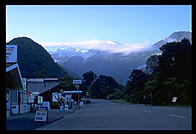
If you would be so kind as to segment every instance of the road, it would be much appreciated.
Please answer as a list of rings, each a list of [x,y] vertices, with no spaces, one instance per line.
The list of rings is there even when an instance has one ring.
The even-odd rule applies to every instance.
[[[107,100],[92,99],[90,104],[85,105],[84,107],[77,111],[71,114],[64,116],[64,118],[53,123],[48,125],[42,126],[35,130],[192,130],[192,107],[182,107],[160,106],[147,106],[140,104],[127,104],[115,102]]]

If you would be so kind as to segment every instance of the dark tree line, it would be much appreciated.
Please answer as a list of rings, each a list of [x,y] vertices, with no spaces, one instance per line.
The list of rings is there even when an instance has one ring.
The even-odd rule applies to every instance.
[[[86,97],[97,98],[99,99],[102,98],[106,99],[108,95],[112,96],[111,94],[115,93],[115,91],[121,87],[112,77],[108,76],[101,75],[98,77],[94,72],[90,71],[85,73],[84,73],[82,77],[83,77],[83,82],[80,88],[83,92],[83,95],[88,96]]]
[[[167,43],[160,48],[163,54],[159,55],[154,55],[149,58],[146,63],[147,74],[146,74],[140,70],[134,70],[131,74],[127,83],[127,93],[129,96],[128,100],[134,103],[141,103],[145,100],[141,97],[145,96],[147,102],[156,105],[166,105],[172,103],[172,98],[177,96],[177,104],[186,104],[191,105],[191,94],[192,80],[191,76],[192,70],[192,45],[188,39],[184,39],[180,42],[173,42]]]

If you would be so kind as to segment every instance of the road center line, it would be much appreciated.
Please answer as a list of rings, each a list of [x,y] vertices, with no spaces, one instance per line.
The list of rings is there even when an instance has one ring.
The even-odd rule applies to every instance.
[[[168,116],[180,118],[185,118],[185,116],[177,115],[169,114]]]

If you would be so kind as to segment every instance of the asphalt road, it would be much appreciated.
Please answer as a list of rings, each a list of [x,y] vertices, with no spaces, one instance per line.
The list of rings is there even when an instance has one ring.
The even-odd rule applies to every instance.
[[[42,126],[35,130],[192,130],[192,107],[182,107],[160,106],[151,106],[147,105],[147,106],[140,104],[127,104],[109,101],[110,100],[99,100],[93,99],[95,100],[91,100],[91,103],[86,105],[82,108],[72,114],[67,115],[62,119],[48,125]]]

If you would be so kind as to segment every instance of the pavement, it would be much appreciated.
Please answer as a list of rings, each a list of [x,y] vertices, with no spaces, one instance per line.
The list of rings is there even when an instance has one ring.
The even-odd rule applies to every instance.
[[[48,122],[34,122],[35,116],[36,113],[34,112],[30,112],[22,114],[14,115],[8,118],[7,119],[7,130],[34,130],[42,126],[51,124],[59,120],[64,118],[66,116],[75,112],[76,108],[77,107],[72,107],[74,108],[67,110],[69,111],[64,111],[62,112],[58,109],[53,109],[49,110],[49,118]]]

